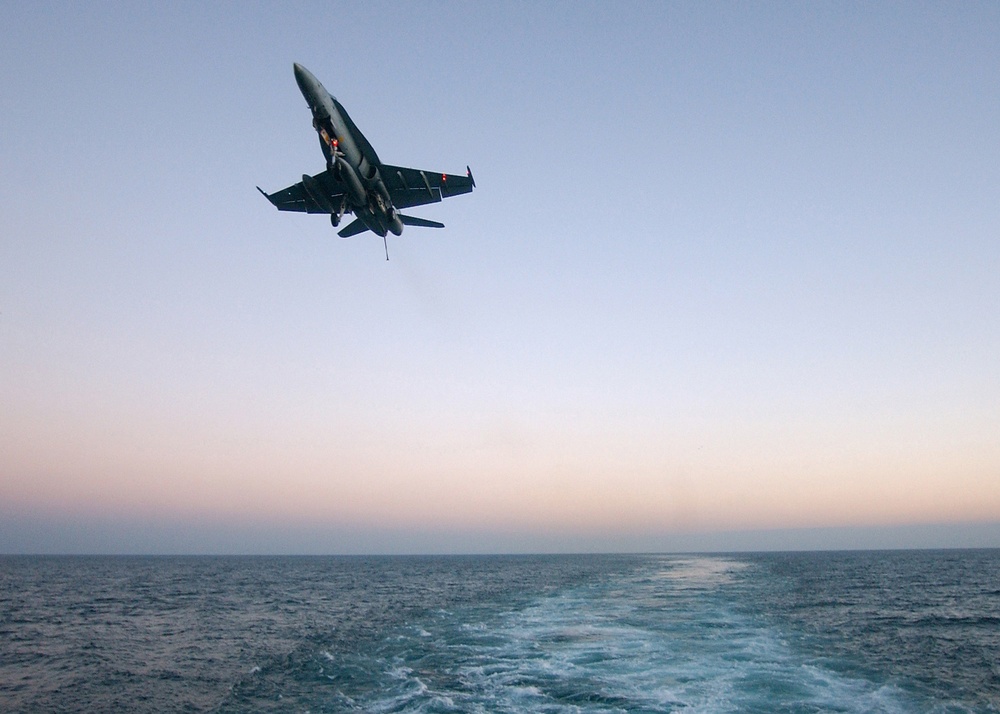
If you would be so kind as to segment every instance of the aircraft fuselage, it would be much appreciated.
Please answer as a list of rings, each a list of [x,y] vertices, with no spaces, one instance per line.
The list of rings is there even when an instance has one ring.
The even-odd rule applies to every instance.
[[[403,224],[381,176],[382,164],[371,145],[352,121],[344,108],[305,67],[296,63],[294,69],[296,81],[313,114],[313,125],[317,132],[328,168],[344,186],[344,205],[330,207],[331,221],[335,227],[348,207],[372,231],[384,238],[387,232],[400,235],[403,229]],[[321,200],[313,193],[316,191],[304,177],[304,189],[316,200]]]

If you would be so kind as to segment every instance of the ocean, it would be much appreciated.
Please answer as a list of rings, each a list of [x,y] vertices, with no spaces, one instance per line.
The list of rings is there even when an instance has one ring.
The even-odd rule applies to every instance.
[[[1000,711],[1000,549],[742,554],[416,557],[0,557],[0,712],[542,712],[546,714],[616,712],[960,713]]]

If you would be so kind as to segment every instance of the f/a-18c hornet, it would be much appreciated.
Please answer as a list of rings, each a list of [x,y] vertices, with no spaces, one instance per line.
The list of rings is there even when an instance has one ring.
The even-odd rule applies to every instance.
[[[443,228],[442,223],[401,214],[398,209],[439,202],[444,198],[471,192],[476,185],[469,167],[465,175],[454,175],[383,164],[370,144],[341,105],[305,67],[295,63],[294,72],[297,83],[313,114],[313,121],[327,165],[326,170],[313,176],[303,174],[301,182],[271,194],[257,188],[278,210],[329,214],[333,226],[337,227],[345,214],[352,213],[357,217],[337,234],[345,238],[370,230],[386,240],[387,231],[400,236],[404,225]]]

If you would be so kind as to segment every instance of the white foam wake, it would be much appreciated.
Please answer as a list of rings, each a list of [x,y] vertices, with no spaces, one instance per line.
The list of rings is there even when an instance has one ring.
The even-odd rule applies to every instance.
[[[442,613],[397,637],[380,651],[383,684],[362,709],[385,712],[546,712],[550,714],[604,712],[792,712],[901,713],[908,710],[900,690],[834,673],[794,649],[765,617],[758,617],[739,606],[746,564],[724,558],[700,557],[649,562],[649,567],[627,577],[582,586],[543,598],[523,609],[505,613],[474,611]]]

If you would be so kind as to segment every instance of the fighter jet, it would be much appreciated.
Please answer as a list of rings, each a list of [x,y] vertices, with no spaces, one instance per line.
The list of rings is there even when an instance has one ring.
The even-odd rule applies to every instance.
[[[470,169],[463,176],[383,164],[370,144],[341,105],[306,68],[295,62],[293,66],[296,81],[313,115],[313,126],[318,134],[327,169],[315,175],[303,174],[301,182],[271,194],[258,189],[278,210],[329,214],[333,226],[337,227],[345,214],[353,214],[357,217],[337,234],[345,238],[370,230],[383,238],[388,260],[386,233],[401,235],[404,225],[444,228],[442,223],[402,214],[399,209],[439,202],[445,198],[473,191],[475,182]]]

